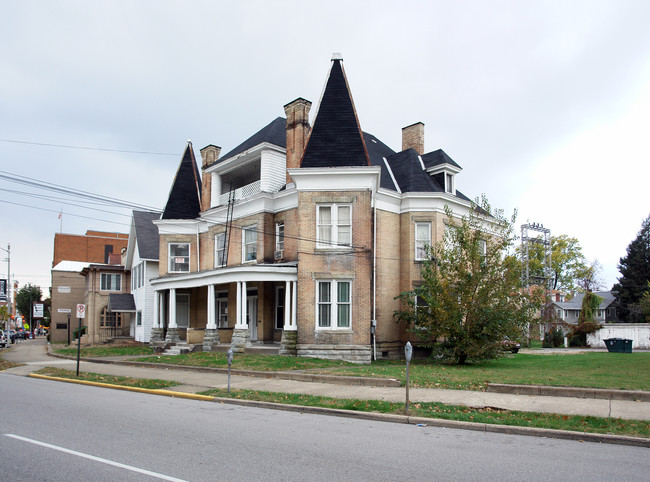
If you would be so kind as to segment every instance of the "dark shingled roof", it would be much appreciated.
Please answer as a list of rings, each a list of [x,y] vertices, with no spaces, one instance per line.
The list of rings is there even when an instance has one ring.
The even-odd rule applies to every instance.
[[[136,312],[136,309],[133,294],[110,294],[108,304],[108,312]]]
[[[199,215],[201,208],[201,181],[191,142],[188,142],[186,149],[178,169],[168,196],[168,200],[161,219],[195,219]]]
[[[395,154],[395,151],[386,145],[374,136],[368,133],[364,132],[364,138],[371,165],[381,167],[380,187],[395,191],[396,189],[389,172],[383,159]]]
[[[428,153],[424,154],[421,156],[424,164],[427,169],[438,165],[447,163],[460,169],[461,167],[441,149]]]
[[[282,117],[278,117],[269,124],[239,145],[217,160],[214,164],[216,164],[235,156],[264,142],[266,142],[284,148],[286,147],[286,119]]]
[[[340,59],[334,59],[332,65],[326,85],[301,163],[302,168],[321,167],[366,166],[370,164],[363,138]]]
[[[135,229],[135,233],[139,255],[141,259],[154,260],[159,260],[159,236],[158,227],[152,221],[160,219],[161,214],[158,212],[153,212],[133,211],[133,216]]]
[[[418,153],[413,149],[407,149],[386,158],[388,162],[401,191],[404,192],[443,192],[443,190],[429,174],[423,169],[418,157]]]

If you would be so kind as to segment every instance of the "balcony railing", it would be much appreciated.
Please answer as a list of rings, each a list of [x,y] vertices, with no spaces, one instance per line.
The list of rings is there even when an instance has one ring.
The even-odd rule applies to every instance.
[[[261,181],[259,180],[244,186],[240,188],[234,190],[234,201],[245,199],[254,195],[261,192]],[[217,199],[216,206],[227,204],[229,200],[231,195],[231,190],[220,195]]]

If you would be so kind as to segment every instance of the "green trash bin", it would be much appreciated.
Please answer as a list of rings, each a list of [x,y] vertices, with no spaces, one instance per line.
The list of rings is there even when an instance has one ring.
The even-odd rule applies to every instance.
[[[630,339],[616,338],[610,338],[604,340],[606,346],[609,352],[624,353],[632,353],[632,341],[634,341]]]

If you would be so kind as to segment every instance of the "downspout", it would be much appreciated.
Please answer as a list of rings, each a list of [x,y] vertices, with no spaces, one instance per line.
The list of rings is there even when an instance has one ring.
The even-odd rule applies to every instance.
[[[373,311],[371,323],[371,329],[373,344],[373,360],[376,361],[377,360],[376,355],[376,309],[376,255],[377,239],[376,241],[377,233],[377,209],[376,200],[375,198],[374,207],[374,221],[373,232],[374,230],[373,239]]]

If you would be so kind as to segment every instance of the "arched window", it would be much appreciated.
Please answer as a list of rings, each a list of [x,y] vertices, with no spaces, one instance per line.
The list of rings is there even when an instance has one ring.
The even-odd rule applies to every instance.
[[[100,327],[113,327],[122,328],[122,313],[118,312],[109,312],[106,306],[101,310],[100,317]]]

